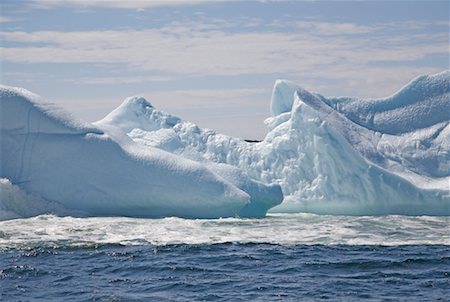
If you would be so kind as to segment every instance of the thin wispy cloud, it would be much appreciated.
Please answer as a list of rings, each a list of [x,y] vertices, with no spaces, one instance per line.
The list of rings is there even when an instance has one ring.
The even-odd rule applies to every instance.
[[[353,23],[333,23],[329,22],[307,21],[299,21],[294,24],[298,29],[311,31],[317,34],[323,35],[327,35],[331,36],[344,34],[347,35],[364,34],[376,31],[378,27],[374,26],[361,25]]]
[[[135,83],[163,82],[171,81],[176,79],[176,77],[166,76],[116,76],[114,77],[98,77],[82,78],[75,80],[70,80],[70,82],[85,84],[102,85],[130,84]]]
[[[11,17],[3,16],[0,15],[0,24],[5,23],[16,22],[22,20],[20,19]]]
[[[174,90],[166,92],[171,95],[177,96],[176,99],[182,98],[192,100],[201,100],[206,101],[217,98],[222,99],[226,99],[227,106],[233,103],[236,105],[242,105],[242,103],[234,100],[244,98],[249,95],[260,94],[265,94],[270,95],[271,90],[269,86],[269,88],[250,88],[228,89],[198,89],[178,90]],[[163,92],[155,92],[160,94]],[[205,103],[201,105],[208,105]]]
[[[98,7],[129,9],[141,10],[140,9],[169,6],[198,5],[209,1],[205,0],[146,0],[134,1],[112,0],[42,0],[32,0],[28,3],[36,8],[47,9],[64,6],[67,7],[79,7],[83,8],[92,7]]]
[[[380,61],[412,61],[436,54],[449,55],[448,38],[443,34],[413,34],[406,37],[402,34],[380,35],[368,38],[360,33],[369,31],[370,27],[359,27],[347,24],[314,23],[313,28],[321,28],[329,34],[325,38],[310,31],[298,32],[245,32],[233,33],[216,30],[200,30],[181,25],[173,25],[157,29],[72,32],[44,31],[34,32],[2,32],[0,38],[5,41],[24,42],[23,47],[2,47],[3,60],[24,63],[94,63],[125,64],[132,70],[152,71],[193,76],[256,74],[275,72],[282,73],[292,73],[300,71],[312,71],[325,65],[358,66]],[[348,34],[344,37],[338,35],[344,30]]]

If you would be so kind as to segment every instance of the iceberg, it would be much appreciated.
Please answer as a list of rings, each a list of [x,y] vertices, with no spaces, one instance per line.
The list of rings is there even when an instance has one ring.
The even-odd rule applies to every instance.
[[[450,125],[450,72],[446,71],[435,75],[418,77],[392,96],[380,99],[328,98],[316,93],[312,93],[289,81],[277,80],[274,87],[270,107],[272,115],[265,122],[269,131],[264,140],[258,143],[251,143],[201,128],[190,122],[156,109],[142,97],[136,97],[126,101],[97,124],[114,125],[120,128],[137,143],[147,147],[155,147],[207,165],[213,163],[230,165],[241,169],[254,181],[281,186],[284,197],[284,202],[269,211],[276,212],[310,212],[319,214],[364,215],[402,214],[409,215],[450,215]]]
[[[217,133],[157,109],[143,97],[130,97],[101,120],[91,124],[78,121],[62,110],[47,104],[21,88],[1,87],[1,135],[0,210],[4,217],[12,217],[17,214],[32,215],[42,211],[64,215],[113,215],[147,217],[173,216],[201,218],[238,216],[245,217],[263,217],[267,211],[292,213],[299,212],[338,215],[450,215],[450,70],[435,75],[418,77],[390,97],[378,99],[362,99],[347,97],[327,97],[307,91],[297,84],[284,80],[275,81],[270,107],[271,115],[265,122],[268,132],[263,141],[255,143]]]
[[[119,127],[98,123],[94,125],[77,120],[64,110],[43,102],[39,97],[23,89],[1,86],[0,91],[1,132],[0,139],[1,164],[0,169],[0,216],[8,218],[50,213],[61,215],[118,216],[151,217],[174,216],[196,218],[211,218],[237,216],[262,217],[269,208],[280,203],[282,199],[281,189],[277,186],[263,184],[249,179],[245,174],[223,168],[214,169],[235,180],[233,184],[214,172],[205,165],[156,148],[141,145],[129,138]],[[266,190],[276,192],[260,199],[252,190]],[[246,188],[251,194],[245,193]]]

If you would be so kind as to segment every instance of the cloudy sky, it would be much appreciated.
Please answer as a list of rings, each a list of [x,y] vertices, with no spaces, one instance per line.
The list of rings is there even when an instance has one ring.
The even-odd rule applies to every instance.
[[[382,97],[393,93],[417,75],[435,73],[449,68],[449,1],[443,1],[309,1],[305,2],[269,1],[222,2],[216,1],[176,1],[52,0],[2,0],[0,20],[1,60],[1,83],[26,88],[67,109],[82,119],[94,122],[119,105],[126,96],[143,95],[156,107],[197,123],[202,127],[215,129],[222,133],[247,138],[263,138],[265,131],[263,120],[268,117],[271,90],[276,79],[289,79],[310,90],[329,96],[348,95],[362,97]]]

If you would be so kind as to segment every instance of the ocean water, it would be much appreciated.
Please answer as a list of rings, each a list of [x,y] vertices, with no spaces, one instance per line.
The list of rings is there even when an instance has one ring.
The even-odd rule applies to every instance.
[[[272,214],[263,219],[240,219],[192,220],[175,218],[153,219],[117,218],[83,218],[44,216],[0,222],[0,301],[314,301],[318,300],[349,301],[449,301],[450,285],[450,217],[402,216],[364,217],[332,216],[305,214]]]

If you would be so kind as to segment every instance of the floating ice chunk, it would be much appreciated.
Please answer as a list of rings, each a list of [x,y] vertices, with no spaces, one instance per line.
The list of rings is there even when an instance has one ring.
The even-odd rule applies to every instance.
[[[74,213],[83,211],[91,215],[114,215],[147,217],[170,216],[193,217],[220,217],[240,215],[243,209],[251,202],[249,195],[214,173],[201,164],[155,148],[144,147],[134,142],[117,127],[105,124],[95,126],[75,121],[62,110],[41,103],[36,97],[21,89],[0,87],[1,134],[0,139],[1,156],[0,177],[8,179],[23,192],[57,204]],[[148,105],[140,99],[132,99],[133,105]]]
[[[269,131],[262,142],[252,143],[199,128],[194,124],[156,109],[142,97],[131,97],[102,120],[92,125],[86,125],[57,115],[54,119],[53,111],[32,102],[32,109],[19,105],[10,110],[21,122],[6,118],[2,130],[2,164],[1,177],[6,177],[26,192],[44,193],[46,199],[61,202],[66,206],[79,208],[104,215],[162,216],[171,215],[198,217],[245,215],[262,217],[267,209],[277,206],[270,211],[362,215],[405,214],[418,215],[450,215],[450,97],[449,93],[450,71],[435,75],[418,77],[391,97],[380,99],[328,98],[316,93],[311,93],[288,81],[277,81],[272,96],[271,106],[272,116],[265,120]],[[7,91],[2,96],[2,101],[16,94]],[[64,201],[64,196],[71,196],[76,202]],[[83,196],[85,187],[90,187],[88,196]],[[285,198],[281,204],[280,187]],[[62,185],[52,188],[55,183]]]

